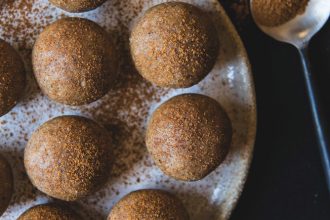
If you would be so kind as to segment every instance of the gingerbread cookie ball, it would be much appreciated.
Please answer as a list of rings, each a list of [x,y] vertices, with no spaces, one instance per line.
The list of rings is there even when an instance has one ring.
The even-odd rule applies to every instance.
[[[227,154],[231,142],[232,132],[231,123],[226,113],[218,102],[206,96],[197,94],[185,94],[174,97],[163,104],[153,113],[148,125],[146,136],[146,143],[148,150],[154,159],[156,163],[164,173],[178,180],[191,181],[199,180],[203,178],[219,166]]]
[[[3,213],[4,213],[8,206],[10,202],[13,192],[13,187],[14,189],[13,182],[13,177],[11,168],[7,161],[0,155],[0,218]]]
[[[96,191],[107,181],[110,170],[111,160],[111,139],[108,132],[98,124],[91,120],[83,117],[75,116],[63,116],[52,119],[41,126],[34,132],[27,145],[24,154],[24,164],[28,175],[33,185],[46,194],[55,198],[67,201],[73,201],[84,197]]]
[[[49,0],[52,4],[66,11],[74,13],[83,12],[89,11],[94,9],[102,5],[106,0]]]
[[[81,105],[90,103],[97,100],[106,94],[109,90],[115,79],[117,70],[117,59],[114,45],[110,37],[100,26],[93,22],[82,18],[65,18],[57,21],[47,27],[39,36],[34,46],[32,57],[34,73],[41,90],[51,99],[60,103],[71,105]]]
[[[207,14],[200,9],[193,5],[181,2],[170,2],[157,5],[148,10],[137,22],[132,31],[130,39],[130,45],[133,60],[138,71],[144,78],[157,85],[163,87],[181,88],[193,86],[199,82],[210,72],[214,65],[218,54],[219,46],[217,32],[211,20]]]
[[[4,41],[0,39],[0,116],[1,116],[9,112],[17,103],[21,97],[24,91],[26,82],[24,64],[21,58],[14,48]]]
[[[282,25],[300,15],[304,14],[305,11],[310,1],[308,0],[252,0],[251,3],[251,9],[253,9],[253,16],[256,21],[260,24],[264,26],[270,27],[274,27]]]
[[[152,220],[190,220],[187,212],[181,201],[171,194],[161,190],[150,190],[141,190],[133,192],[127,195],[123,198],[114,206],[109,215],[108,220],[124,220],[122,219],[139,220],[145,219]]]
[[[82,218],[77,214],[66,206],[61,206],[57,204],[44,204],[42,205],[38,205],[31,208],[24,212],[18,219],[19,220],[81,220]]]

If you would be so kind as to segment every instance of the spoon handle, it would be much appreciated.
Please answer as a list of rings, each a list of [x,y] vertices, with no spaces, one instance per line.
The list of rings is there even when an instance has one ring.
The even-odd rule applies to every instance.
[[[319,101],[317,97],[313,80],[311,73],[310,63],[309,63],[307,51],[308,50],[307,45],[299,49],[299,52],[302,64],[309,100],[315,128],[318,140],[319,148],[321,155],[324,172],[327,183],[328,190],[330,193],[330,150],[324,123],[325,119],[322,114]]]

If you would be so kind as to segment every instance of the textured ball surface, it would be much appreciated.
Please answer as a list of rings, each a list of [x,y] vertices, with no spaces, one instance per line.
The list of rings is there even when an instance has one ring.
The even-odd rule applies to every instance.
[[[310,0],[252,0],[251,3],[251,10],[253,10],[253,16],[256,21],[260,24],[264,26],[273,27],[279,26],[295,18],[296,16],[304,14],[307,6]]]
[[[219,46],[217,32],[211,20],[206,13],[195,6],[186,3],[178,2],[171,2],[157,5],[151,8],[138,20],[131,33],[130,42],[131,51],[133,60],[138,71],[144,78],[161,87],[171,87],[176,88],[189,87],[196,84],[200,81],[210,72],[214,65],[218,54]]]
[[[106,130],[93,121],[89,119],[77,116],[63,116],[52,119],[41,126],[33,133],[26,147],[24,155],[24,164],[28,175],[33,185],[46,194],[55,198],[68,201],[73,201],[84,197],[96,191],[107,181],[110,170],[111,160],[111,149],[112,145],[110,136]]]
[[[81,105],[90,103],[99,99],[107,93],[115,80],[117,69],[117,61],[115,49],[111,38],[100,26],[93,22],[82,18],[65,18],[59,20],[45,28],[45,29],[39,36],[34,46],[32,57],[34,72],[38,83],[42,91],[51,99],[60,103],[71,105]]]
[[[204,95],[192,94],[185,94],[174,97],[163,104],[153,113],[148,125],[146,136],[146,143],[148,150],[161,170],[166,174],[178,180],[193,181],[202,179],[220,165],[225,158],[229,149],[231,141],[232,133],[231,123],[226,113],[217,101]]]
[[[73,211],[67,207],[58,205],[56,204],[44,204],[42,205],[38,205],[31,208],[24,212],[18,219],[19,220],[80,220],[83,219],[79,216]]]
[[[0,218],[3,213],[4,213],[8,206],[10,202],[13,192],[13,177],[11,168],[7,161],[0,155]]]
[[[134,220],[140,220],[144,219],[151,220],[190,220],[187,212],[181,201],[171,194],[161,190],[140,190],[131,193],[127,195],[123,198],[114,206],[109,215],[108,220],[121,220],[125,219]]]
[[[89,11],[94,9],[102,5],[106,0],[49,0],[52,4],[66,11],[74,13],[83,12]]]
[[[0,116],[1,116],[9,112],[17,103],[23,94],[25,88],[26,80],[25,73],[24,64],[21,58],[14,48],[4,41],[0,39]]]

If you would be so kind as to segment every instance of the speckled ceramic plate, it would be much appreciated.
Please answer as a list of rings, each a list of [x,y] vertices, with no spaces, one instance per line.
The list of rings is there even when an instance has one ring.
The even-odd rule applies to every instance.
[[[116,158],[111,177],[105,187],[96,193],[81,201],[69,204],[72,208],[92,219],[105,219],[114,203],[130,191],[143,188],[161,188],[177,194],[184,202],[193,220],[228,219],[241,193],[247,174],[252,155],[256,129],[256,110],[254,86],[249,63],[244,47],[236,31],[219,3],[215,0],[192,0],[186,1],[202,8],[209,13],[216,25],[221,46],[217,62],[211,73],[199,84],[189,89],[169,90],[157,88],[143,80],[132,67],[128,51],[128,34],[134,20],[145,10],[153,5],[163,2],[159,0],[109,0],[101,7],[91,12],[76,14],[66,13],[52,6],[45,0],[5,0],[0,12],[0,37],[9,42],[19,49],[25,60],[28,71],[28,86],[25,97],[10,113],[0,118],[0,152],[6,156],[13,167],[15,180],[15,193],[9,208],[1,219],[15,219],[24,211],[31,206],[53,200],[35,189],[28,180],[23,167],[23,151],[27,141],[33,131],[44,122],[55,116],[72,114],[81,115],[92,118],[102,124],[113,132],[116,144],[115,154]],[[31,72],[30,50],[36,37],[45,26],[63,16],[76,16],[88,18],[96,22],[102,26],[117,39],[118,51],[122,62],[117,86],[102,99],[90,105],[79,107],[68,107],[53,102],[41,94]],[[202,93],[211,96],[220,102],[229,114],[234,128],[233,140],[230,152],[223,164],[203,180],[195,182],[180,182],[163,175],[150,158],[144,145],[144,134],[146,122],[151,112],[161,103],[174,95],[188,92]]]

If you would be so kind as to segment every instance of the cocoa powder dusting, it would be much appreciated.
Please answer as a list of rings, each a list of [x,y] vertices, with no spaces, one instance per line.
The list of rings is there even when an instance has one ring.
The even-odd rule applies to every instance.
[[[304,13],[309,0],[253,0],[252,3],[253,14],[258,23],[262,25],[272,27],[281,25],[287,22],[292,19],[296,16]]]
[[[36,37],[43,28],[49,23],[55,19],[51,16],[43,16],[42,13],[43,11],[48,9],[49,5],[48,4],[42,5],[39,7],[34,7],[34,3],[38,0],[4,0],[0,9],[0,26],[1,28],[0,33],[0,37],[6,40],[11,42],[20,49],[30,49]],[[31,14],[40,14],[37,18],[31,20]]]

